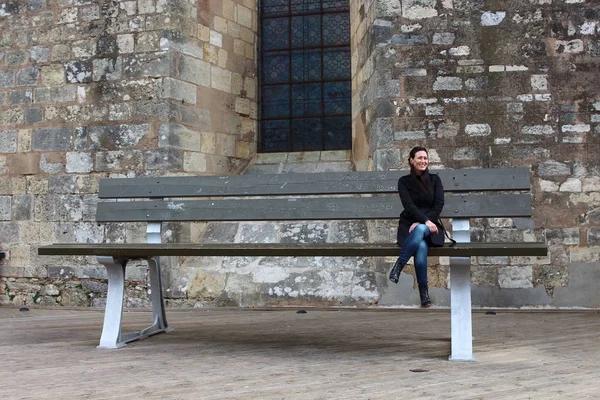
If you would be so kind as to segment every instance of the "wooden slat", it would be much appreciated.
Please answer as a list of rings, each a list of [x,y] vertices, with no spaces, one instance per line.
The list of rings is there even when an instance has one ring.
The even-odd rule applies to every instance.
[[[354,197],[280,199],[244,199],[173,201],[156,201],[106,202],[98,204],[96,220],[100,222],[149,221],[255,221],[302,220],[340,220],[363,219],[397,219],[403,207],[397,196],[359,198]],[[498,195],[456,195],[446,196],[446,204],[442,213],[443,217],[467,218],[474,217],[527,217],[531,215],[531,196],[527,194],[502,194]]]
[[[270,174],[227,176],[156,177],[102,179],[100,183],[99,198],[138,198],[161,197],[206,197],[229,196],[278,196],[324,194],[396,193],[398,179],[409,171],[393,171],[391,172],[357,172],[294,174]],[[468,191],[529,190],[530,186],[529,170],[525,168],[484,168],[480,169],[448,169],[432,171],[439,174],[447,191]]]
[[[233,243],[231,244],[57,244],[39,247],[38,254],[43,255],[71,255],[108,256],[138,258],[144,258],[152,256],[347,256],[398,256],[400,249],[395,243],[276,243]],[[429,256],[547,256],[547,246],[543,243],[521,243],[458,243],[454,246],[434,247],[429,249]]]

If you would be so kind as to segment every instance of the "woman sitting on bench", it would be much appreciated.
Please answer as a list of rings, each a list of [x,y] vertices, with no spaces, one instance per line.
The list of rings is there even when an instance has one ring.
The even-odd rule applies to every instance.
[[[428,294],[427,259],[429,246],[441,246],[444,242],[444,232],[443,227],[439,221],[439,217],[444,205],[444,190],[440,178],[435,174],[430,174],[428,168],[429,162],[427,149],[423,147],[414,147],[409,153],[410,174],[401,177],[398,182],[398,189],[401,201],[404,209],[400,216],[397,234],[397,243],[402,246],[401,253],[390,273],[389,278],[392,282],[397,283],[400,277],[401,272],[410,258],[414,255],[414,263],[422,307],[428,307],[432,304]]]

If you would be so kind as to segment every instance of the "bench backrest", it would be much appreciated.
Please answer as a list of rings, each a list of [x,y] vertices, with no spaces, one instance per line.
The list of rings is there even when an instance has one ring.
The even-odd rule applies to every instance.
[[[379,219],[397,219],[403,208],[397,194],[397,181],[406,171],[386,172],[360,172],[293,174],[268,174],[232,176],[211,176],[103,179],[100,183],[99,198],[117,200],[100,202],[97,209],[97,222],[214,221],[324,220]],[[447,192],[442,217],[447,218],[496,217],[528,217],[532,215],[529,170],[524,168],[486,168],[480,169],[431,170],[439,175]]]

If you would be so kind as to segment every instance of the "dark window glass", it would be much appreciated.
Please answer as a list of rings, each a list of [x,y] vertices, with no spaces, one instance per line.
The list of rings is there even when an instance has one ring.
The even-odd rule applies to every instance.
[[[261,0],[261,61],[261,111],[260,152],[350,149],[351,145],[351,69],[349,0]]]

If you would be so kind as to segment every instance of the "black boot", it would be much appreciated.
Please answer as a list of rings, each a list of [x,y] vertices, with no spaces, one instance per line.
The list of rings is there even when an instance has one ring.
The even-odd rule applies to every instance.
[[[398,259],[390,272],[389,278],[393,283],[397,284],[399,280],[401,272],[406,264],[401,264]]]
[[[421,306],[424,307],[430,307],[431,303],[431,301],[428,292],[428,285],[424,284],[426,285],[419,284],[419,291],[421,302]]]

